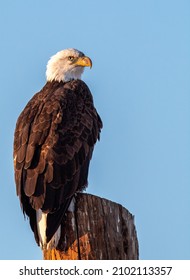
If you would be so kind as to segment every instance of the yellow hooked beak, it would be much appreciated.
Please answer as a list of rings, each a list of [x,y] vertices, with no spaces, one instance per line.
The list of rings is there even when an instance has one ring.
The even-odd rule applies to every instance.
[[[82,56],[84,57],[79,57],[75,63],[75,65],[81,66],[84,67],[88,67],[92,68],[92,62],[90,58],[86,56]]]

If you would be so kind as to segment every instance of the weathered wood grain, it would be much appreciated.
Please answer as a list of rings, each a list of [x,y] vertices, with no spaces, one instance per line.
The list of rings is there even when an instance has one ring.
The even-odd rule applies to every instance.
[[[68,212],[62,224],[62,229],[61,238],[57,249],[49,250],[44,250],[44,259],[49,260],[79,260],[77,259],[86,260],[135,260],[139,258],[139,252],[137,235],[134,223],[134,216],[126,209],[121,205],[106,199],[98,197],[93,195],[80,193],[76,198],[76,207],[75,212]]]

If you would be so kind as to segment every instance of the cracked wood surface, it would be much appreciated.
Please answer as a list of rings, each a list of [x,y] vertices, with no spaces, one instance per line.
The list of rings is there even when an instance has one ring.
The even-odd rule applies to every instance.
[[[126,209],[121,205],[106,199],[89,194],[79,193],[76,198],[76,207],[75,212],[68,212],[62,224],[62,231],[60,241],[57,249],[43,251],[44,260],[135,260],[139,258],[139,251],[137,235],[134,223],[134,216]]]

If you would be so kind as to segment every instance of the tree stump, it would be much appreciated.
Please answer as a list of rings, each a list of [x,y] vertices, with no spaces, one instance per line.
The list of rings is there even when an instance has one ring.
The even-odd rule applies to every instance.
[[[134,216],[127,210],[119,204],[112,202],[112,201],[88,194],[78,193],[76,199],[75,212],[67,212],[64,220],[61,226],[62,229],[61,236],[57,249],[47,250],[43,250],[43,256],[45,260],[137,260],[139,257],[138,241],[134,221]]]

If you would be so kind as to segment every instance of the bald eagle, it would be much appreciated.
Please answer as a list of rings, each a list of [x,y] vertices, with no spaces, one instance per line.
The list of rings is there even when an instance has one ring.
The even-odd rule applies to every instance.
[[[83,190],[87,187],[89,166],[95,143],[99,139],[102,126],[102,121],[94,106],[92,95],[87,85],[80,79],[85,67],[92,66],[92,60],[76,49],[67,49],[59,52],[50,58],[48,63],[46,72],[47,82],[43,88],[37,93],[32,98],[21,113],[17,121],[14,136],[14,166],[16,187],[17,191],[23,211],[29,218],[31,228],[34,233],[37,244],[44,248],[52,248],[57,246],[60,236],[60,224],[75,194]]]

